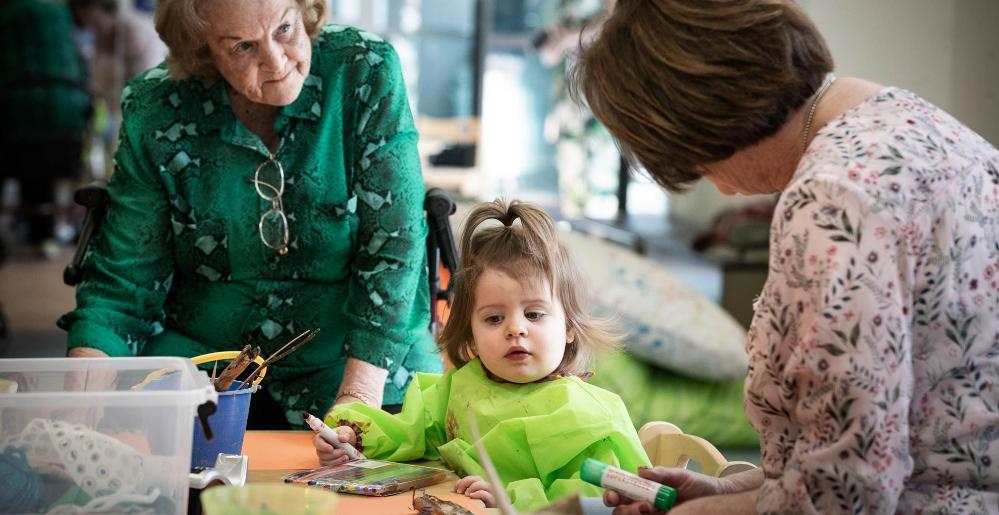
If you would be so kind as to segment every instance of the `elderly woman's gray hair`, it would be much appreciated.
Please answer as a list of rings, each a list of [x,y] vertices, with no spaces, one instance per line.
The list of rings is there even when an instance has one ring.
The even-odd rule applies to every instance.
[[[171,76],[176,79],[183,79],[193,76],[207,78],[216,78],[219,74],[212,58],[207,41],[208,23],[199,11],[206,0],[158,0],[155,15],[155,28],[170,51],[166,60]],[[319,33],[326,19],[327,11],[326,0],[296,0],[302,12],[304,27],[310,38],[314,39]]]

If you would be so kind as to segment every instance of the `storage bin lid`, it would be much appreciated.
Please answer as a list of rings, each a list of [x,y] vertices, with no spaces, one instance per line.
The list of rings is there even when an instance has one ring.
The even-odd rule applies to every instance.
[[[0,379],[18,383],[14,393],[0,393],[0,407],[40,407],[78,403],[82,406],[126,406],[139,404],[143,406],[197,406],[208,401],[217,402],[217,396],[206,373],[197,369],[190,359],[175,357],[124,357],[120,358],[69,358],[13,359],[0,360]]]

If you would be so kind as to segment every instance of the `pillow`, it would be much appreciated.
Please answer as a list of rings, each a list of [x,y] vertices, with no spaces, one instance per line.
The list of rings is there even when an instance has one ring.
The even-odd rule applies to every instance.
[[[732,380],[745,378],[747,363],[745,348],[746,331],[730,315],[717,305],[686,287],[663,266],[622,247],[598,238],[571,231],[563,231],[560,235],[587,281],[591,296],[591,304],[596,314],[611,317],[625,336],[625,348],[629,353],[650,363],[695,378],[710,380]]]

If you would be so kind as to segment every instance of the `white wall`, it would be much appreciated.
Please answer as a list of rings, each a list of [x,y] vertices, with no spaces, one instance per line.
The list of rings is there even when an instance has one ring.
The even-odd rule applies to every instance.
[[[836,73],[840,76],[854,76],[911,90],[949,112],[995,145],[999,146],[999,0],[799,0],[826,38],[836,63]],[[703,181],[686,195],[670,197],[672,216],[697,224],[709,223],[720,210],[749,202],[753,197],[726,197],[717,192],[709,182]]]
[[[995,144],[999,144],[999,17],[999,0],[800,0],[802,4],[826,38],[836,63],[837,74],[841,76],[857,76],[877,82],[909,89],[947,111]]]
[[[953,74],[954,85],[949,111],[978,132],[994,145],[999,147],[999,0],[960,0],[957,4],[955,19],[954,61]]]

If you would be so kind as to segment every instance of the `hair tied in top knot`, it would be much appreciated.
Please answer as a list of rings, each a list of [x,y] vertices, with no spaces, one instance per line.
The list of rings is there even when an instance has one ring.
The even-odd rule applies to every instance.
[[[519,209],[520,202],[515,200],[508,205],[505,216],[501,221],[507,228],[511,227],[514,223],[520,216],[518,207]]]

